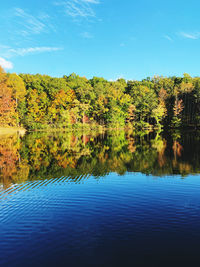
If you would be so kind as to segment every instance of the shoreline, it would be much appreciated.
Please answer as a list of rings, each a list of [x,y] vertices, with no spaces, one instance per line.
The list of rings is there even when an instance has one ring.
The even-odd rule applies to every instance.
[[[18,135],[23,136],[28,132],[46,132],[50,133],[65,132],[97,132],[116,131],[130,131],[128,130],[137,131],[135,132],[140,131],[146,132],[146,131],[150,132],[155,131],[174,131],[178,130],[183,131],[196,130],[200,130],[200,127],[194,127],[176,128],[170,128],[168,129],[164,128],[160,129],[154,128],[146,128],[138,130],[134,128],[130,128],[126,126],[124,127],[112,127],[114,126],[108,127],[99,125],[91,127],[88,125],[82,125],[77,127],[67,127],[63,128],[57,127],[58,128],[50,127],[39,129],[27,129],[20,127],[0,127],[0,136],[7,135],[20,134]]]
[[[26,132],[27,130],[23,128],[13,127],[8,128],[10,127],[0,127],[0,136],[5,135],[15,134],[20,133],[18,134],[23,136]]]

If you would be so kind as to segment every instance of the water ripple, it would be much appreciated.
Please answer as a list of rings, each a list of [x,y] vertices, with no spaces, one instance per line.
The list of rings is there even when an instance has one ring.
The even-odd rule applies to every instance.
[[[169,258],[173,256],[176,260],[180,256],[179,251],[187,248],[187,255],[195,257],[195,249],[200,239],[199,227],[200,215],[200,182],[193,177],[183,180],[178,178],[156,179],[139,174],[127,174],[122,177],[112,173],[106,177],[97,179],[86,174],[79,176],[63,176],[55,178],[28,182],[21,184],[15,184],[0,193],[0,232],[1,236],[0,243],[1,254],[0,259],[1,266],[48,266],[57,262],[58,265],[80,266],[82,260],[86,266],[96,266],[97,258],[100,266],[106,266],[105,259],[109,259],[112,263],[123,255],[130,261],[134,258],[135,263],[139,262],[140,257],[151,253],[152,257],[168,252]]]

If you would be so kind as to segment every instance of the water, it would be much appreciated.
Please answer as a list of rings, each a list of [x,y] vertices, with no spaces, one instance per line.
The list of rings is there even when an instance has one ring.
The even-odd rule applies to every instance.
[[[200,232],[200,168],[199,154],[200,142],[197,134],[191,133],[161,136],[154,134],[138,136],[131,133],[119,132],[99,135],[92,133],[86,135],[69,133],[51,134],[42,133],[30,134],[23,137],[17,136],[1,136],[0,142],[0,266],[156,266],[183,265],[194,266],[199,258]]]

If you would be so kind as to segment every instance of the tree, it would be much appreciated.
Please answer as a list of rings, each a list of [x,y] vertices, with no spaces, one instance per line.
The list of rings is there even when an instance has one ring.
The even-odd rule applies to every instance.
[[[143,85],[141,83],[133,81],[131,83],[131,80],[128,84],[128,90],[130,95],[132,99],[132,103],[135,107],[135,118],[136,126],[144,128],[145,127],[149,127],[150,124],[153,123],[152,118],[154,118],[153,114],[153,110],[158,107],[158,99],[153,89]]]
[[[74,91],[70,89],[66,92],[64,90],[60,90],[57,94],[56,93],[51,104],[48,108],[47,112],[49,119],[50,123],[63,126],[61,125],[65,124],[63,125],[67,126],[66,119],[69,125],[70,123],[70,115],[69,111],[72,106],[73,106],[73,102],[75,97]]]
[[[12,97],[15,101],[17,116],[17,124],[19,127],[19,122],[23,120],[24,118],[24,114],[26,109],[25,104],[26,89],[23,81],[21,77],[14,73],[13,74],[9,74],[8,77],[7,83],[8,87],[12,89]]]
[[[7,86],[7,76],[3,69],[0,66],[0,126],[16,126],[17,114],[15,108],[15,102],[12,98],[12,93],[13,93],[11,88]]]
[[[7,83],[8,87],[12,88],[13,95],[15,99],[16,103],[16,108],[19,102],[23,101],[25,97],[26,93],[26,89],[23,81],[21,77],[14,73],[8,75]]]

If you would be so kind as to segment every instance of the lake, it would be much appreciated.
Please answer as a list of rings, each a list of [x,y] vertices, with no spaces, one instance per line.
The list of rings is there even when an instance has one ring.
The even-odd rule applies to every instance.
[[[199,258],[200,230],[200,136],[197,132],[173,133],[145,133],[135,134],[131,132],[117,131],[102,133],[29,133],[24,136],[14,135],[0,135],[0,266],[122,266],[157,266],[181,265],[194,266]]]

